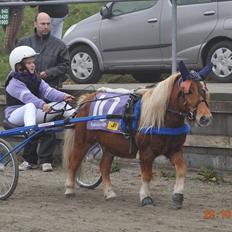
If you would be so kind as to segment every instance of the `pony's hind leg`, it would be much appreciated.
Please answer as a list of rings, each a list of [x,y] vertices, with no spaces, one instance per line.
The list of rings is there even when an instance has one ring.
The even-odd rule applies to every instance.
[[[65,185],[65,193],[64,193],[66,197],[70,197],[75,195],[74,189],[76,180],[76,173],[79,166],[81,162],[81,159],[73,150],[69,157],[67,169],[67,175]]]
[[[170,159],[170,160],[174,167],[175,165],[176,173],[176,182],[174,188],[172,200],[173,200],[173,204],[174,208],[178,209],[182,208],[183,204],[184,196],[183,198],[184,184],[186,172],[186,167],[182,152],[177,152],[172,155]]]
[[[142,182],[140,190],[140,201],[142,206],[149,205],[153,205],[153,200],[150,193],[150,182],[152,179],[152,165],[154,158],[154,157],[150,155],[146,155],[144,152],[143,154],[140,150],[140,162],[141,176]]]
[[[104,152],[100,163],[100,169],[102,177],[103,183],[104,196],[106,200],[113,198],[117,197],[116,196],[115,192],[113,190],[110,178],[110,174],[113,160],[114,158],[112,154],[107,152],[108,153]]]
[[[74,190],[76,179],[76,174],[77,170],[80,165],[82,160],[86,153],[88,149],[87,145],[83,143],[78,142],[75,136],[75,131],[73,130],[67,130],[65,134],[64,144],[64,148],[63,155],[64,153],[63,161],[67,171],[67,175],[65,185],[65,196],[69,197],[74,195]]]

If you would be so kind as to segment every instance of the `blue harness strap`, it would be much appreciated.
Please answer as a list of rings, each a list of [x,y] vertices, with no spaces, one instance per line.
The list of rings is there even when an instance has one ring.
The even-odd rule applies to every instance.
[[[135,130],[138,128],[138,124],[140,116],[141,108],[141,97],[140,99],[136,101],[134,108],[134,119],[132,123],[132,129]]]
[[[189,124],[185,123],[182,127],[176,128],[143,128],[139,129],[139,133],[145,134],[148,135],[179,135],[188,134],[191,130],[191,126],[190,128]]]
[[[191,126],[190,128],[189,124],[185,123],[182,127],[176,128],[142,128],[138,130],[138,132],[147,135],[179,135],[188,134],[191,130]],[[132,127],[133,131],[137,131],[139,119],[140,118],[141,106],[141,98],[137,100],[134,106],[134,116],[132,124]],[[122,118],[121,122],[122,124],[122,129],[126,128],[125,127],[125,122]]]
[[[138,127],[139,117],[140,119],[141,105],[141,98],[138,98],[135,103],[134,105],[133,114],[133,120],[131,124],[131,128],[134,133],[137,129]],[[127,127],[126,123],[125,118],[122,118],[121,121],[121,126],[122,132],[125,132],[126,130],[126,125]]]

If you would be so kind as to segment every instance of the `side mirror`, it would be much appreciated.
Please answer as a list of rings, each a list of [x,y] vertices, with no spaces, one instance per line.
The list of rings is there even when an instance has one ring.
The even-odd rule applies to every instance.
[[[100,13],[103,19],[108,18],[109,18],[113,15],[112,14],[111,8],[112,10],[111,6],[106,5],[102,7],[100,11]]]

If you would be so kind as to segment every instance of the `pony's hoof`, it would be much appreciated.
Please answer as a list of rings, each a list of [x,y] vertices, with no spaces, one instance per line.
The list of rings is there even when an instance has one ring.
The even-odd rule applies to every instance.
[[[112,191],[109,191],[111,192],[106,192],[108,193],[104,194],[105,199],[108,200],[116,198],[116,194]]]
[[[75,193],[68,193],[70,194],[65,194],[65,197],[69,199],[74,197],[75,195]]]
[[[153,200],[152,198],[148,196],[149,197],[145,197],[141,202],[141,206],[152,205],[154,205]]]
[[[173,204],[173,208],[176,209],[181,209],[183,205],[183,201],[184,199],[183,194],[178,193],[174,193],[176,194],[173,194],[172,198]]]
[[[71,198],[75,196],[75,193],[73,189],[66,189],[65,194],[66,199],[67,198]]]

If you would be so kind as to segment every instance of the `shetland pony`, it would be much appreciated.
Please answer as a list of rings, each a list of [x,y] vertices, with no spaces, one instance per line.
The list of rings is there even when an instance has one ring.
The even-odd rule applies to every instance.
[[[155,158],[161,154],[167,157],[176,170],[176,181],[172,197],[175,208],[181,208],[183,203],[183,197],[184,183],[186,172],[186,166],[183,157],[183,147],[188,131],[188,127],[185,123],[185,118],[200,126],[207,126],[211,123],[212,116],[208,106],[208,91],[204,79],[211,71],[213,65],[210,64],[203,68],[200,72],[188,71],[183,62],[180,62],[180,73],[176,73],[165,80],[150,88],[145,88],[135,91],[140,95],[141,105],[140,115],[137,127],[132,134],[133,139],[129,139],[122,134],[113,133],[101,130],[88,130],[86,122],[77,123],[74,129],[67,131],[65,136],[64,151],[64,159],[67,169],[67,176],[65,186],[66,190],[64,195],[69,196],[74,195],[74,188],[77,169],[80,165],[83,158],[92,145],[96,142],[100,144],[103,149],[103,155],[100,162],[100,169],[103,181],[104,198],[108,199],[116,197],[110,179],[110,172],[114,156],[118,156],[122,158],[136,158],[137,151],[139,155],[141,174],[141,186],[139,194],[142,207],[145,205],[153,204],[149,187],[152,176],[152,165]],[[96,96],[99,91],[93,93],[82,95],[79,100],[76,117],[87,117],[89,114],[91,102],[96,100]]]

